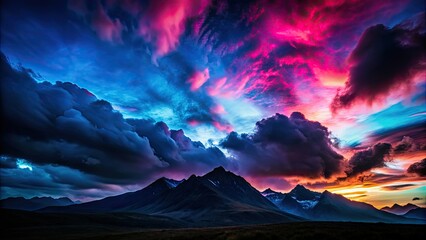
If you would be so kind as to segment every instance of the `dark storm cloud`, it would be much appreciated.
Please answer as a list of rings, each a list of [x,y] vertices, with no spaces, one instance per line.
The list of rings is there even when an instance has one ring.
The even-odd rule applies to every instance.
[[[426,158],[425,158],[419,162],[414,163],[408,167],[407,171],[408,173],[412,173],[417,174],[417,175],[422,177],[426,176]]]
[[[92,93],[71,83],[58,82],[54,84],[44,82],[36,83],[27,72],[13,69],[7,61],[3,54],[1,60],[1,93],[2,119],[4,124],[1,141],[2,146],[1,155],[22,158],[39,165],[53,164],[77,170],[92,176],[98,181],[106,183],[129,184],[141,180],[148,180],[158,174],[163,174],[168,171],[183,172],[187,171],[189,165],[194,167],[192,171],[204,171],[218,165],[227,166],[227,159],[220,150],[215,147],[204,147],[201,143],[192,141],[184,135],[183,131],[170,131],[165,123],[145,120],[125,120],[119,112],[114,110],[109,102],[97,99]],[[10,166],[10,161],[2,161],[2,165]]]
[[[150,120],[132,119],[127,119],[128,123],[133,126],[135,131],[139,136],[148,138],[155,155],[169,165],[170,171],[178,172],[179,171],[185,171],[185,167],[191,165],[191,170],[197,172],[201,170],[205,170],[207,166],[216,166],[220,165],[225,166],[230,166],[228,160],[222,152],[216,147],[212,146],[206,148],[201,142],[193,141],[184,134],[183,130],[170,130],[166,123],[162,122],[158,122],[156,123]]]
[[[25,189],[26,188],[36,188],[45,189],[66,191],[66,189],[80,190],[83,189],[107,189],[107,186],[100,182],[96,182],[94,178],[81,172],[80,171],[61,166],[43,165],[45,166],[37,165],[31,165],[31,169],[22,169],[18,168],[10,169],[1,169],[1,173],[2,187],[8,187]]]
[[[0,170],[1,190],[0,188],[2,198],[13,196],[22,196],[26,197],[41,196],[66,196],[74,198],[100,198],[106,195],[111,195],[124,190],[120,187],[116,185],[104,184],[98,177],[84,173],[78,170],[58,165],[38,165],[26,160],[8,157],[7,158],[12,159],[16,162],[25,163],[27,167],[18,168],[16,164],[14,168],[6,169],[2,167]],[[2,156],[0,159],[2,161],[7,157]]]
[[[17,160],[14,158],[6,156],[0,156],[0,168],[10,168],[12,169],[17,167],[16,162]]]
[[[398,142],[394,148],[394,152],[397,153],[402,153],[406,152],[413,151],[417,150],[418,147],[414,141],[414,139],[408,136],[404,136],[400,142]]]
[[[425,13],[419,15],[415,18],[404,22],[392,28],[388,28],[381,24],[368,28],[362,36],[356,47],[352,52],[349,58],[350,70],[350,76],[344,89],[336,95],[331,107],[335,110],[349,106],[356,101],[364,101],[370,103],[377,100],[398,88],[410,85],[413,77],[417,74],[422,72],[426,66],[426,57],[424,43],[426,41],[425,28]]]
[[[252,134],[240,134],[233,132],[223,139],[220,145],[230,151],[239,160],[241,170],[245,171],[253,175],[264,176],[299,176],[313,178],[323,177],[328,178],[340,172],[343,157],[333,150],[328,129],[317,122],[307,120],[301,113],[293,112],[289,118],[285,115],[277,114],[269,118],[263,119],[256,123],[256,131]]]
[[[2,154],[25,158],[40,163],[50,163],[59,164],[85,172],[109,178],[117,179],[121,178],[128,179],[140,178],[140,172],[146,168],[158,167],[163,165],[153,154],[148,139],[139,137],[125,121],[120,113],[113,110],[109,103],[98,99],[88,91],[70,83],[60,83],[52,84],[45,82],[37,83],[25,72],[12,69],[3,54],[1,60],[2,81],[1,85],[2,99],[2,119],[5,124],[4,134],[2,134]]]
[[[379,143],[367,149],[357,152],[349,159],[348,164],[348,169],[345,171],[348,177],[352,177],[369,170],[375,168],[379,167],[383,167],[392,149],[392,145],[388,143]]]

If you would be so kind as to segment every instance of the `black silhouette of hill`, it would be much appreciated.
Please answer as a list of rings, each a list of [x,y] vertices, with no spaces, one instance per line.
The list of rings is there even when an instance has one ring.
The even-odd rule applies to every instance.
[[[24,210],[31,211],[36,210],[50,206],[65,206],[74,204],[75,203],[68,198],[64,197],[60,198],[44,197],[34,197],[30,199],[28,199],[21,197],[10,197],[12,198],[8,198],[0,200],[0,204],[1,208],[11,209]]]

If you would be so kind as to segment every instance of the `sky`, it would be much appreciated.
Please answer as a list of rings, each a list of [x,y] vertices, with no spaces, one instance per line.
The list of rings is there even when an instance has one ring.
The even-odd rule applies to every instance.
[[[139,189],[162,176],[178,179],[187,178],[192,174],[201,175],[220,165],[244,177],[258,190],[271,189],[286,192],[299,183],[318,191],[329,190],[354,200],[368,202],[377,207],[409,202],[426,207],[426,100],[425,2],[420,0],[382,1],[365,2],[360,0],[306,1],[287,0],[283,1],[163,0],[154,1],[118,0],[98,0],[40,1],[4,0],[1,9],[1,112],[2,116],[0,164],[1,180],[0,197],[67,196],[74,200],[88,201]]]

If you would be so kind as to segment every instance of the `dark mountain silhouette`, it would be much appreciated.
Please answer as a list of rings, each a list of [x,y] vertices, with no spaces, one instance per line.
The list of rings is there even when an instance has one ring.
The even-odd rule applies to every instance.
[[[418,219],[422,220],[425,225],[426,221],[426,208],[417,207],[419,208],[412,209],[408,211],[408,212],[403,215],[404,217],[414,219]]]
[[[164,178],[160,178],[145,188],[141,190],[95,201],[81,204],[63,207],[50,207],[40,210],[43,212],[78,212],[82,213],[95,212],[101,213],[112,212],[133,212],[161,216],[165,216],[183,220],[193,225],[203,226],[233,225],[259,223],[267,223],[293,221],[301,220],[300,218],[290,214],[281,211],[272,203],[254,188],[243,178],[225,170],[223,167],[219,167],[203,176],[197,176],[193,175],[188,179],[183,181],[179,184],[170,184],[170,182],[177,183],[176,181]]]
[[[386,206],[386,207],[380,209],[383,211],[389,212],[398,215],[403,215],[407,213],[409,211],[413,209],[419,208],[419,207],[413,204],[409,203],[403,206],[399,205],[400,204],[395,204],[391,207]]]
[[[298,185],[288,193],[278,193],[269,189],[268,191],[263,192],[263,195],[276,205],[281,210],[310,220],[319,221],[340,221],[363,222],[383,222],[396,223],[411,222],[409,219],[376,209],[372,205],[365,203],[350,200],[341,195],[330,193],[329,191],[325,191],[322,193],[312,191],[301,185]]]
[[[162,177],[141,190],[137,191],[109,197],[99,200],[78,204],[65,207],[51,207],[41,210],[47,212],[72,212],[89,213],[112,212],[141,212],[137,210],[150,204],[159,198],[162,194],[171,189],[177,186],[182,181],[178,181]]]
[[[321,195],[319,199],[317,204],[312,208],[312,212],[310,214],[310,218],[323,221],[340,221],[363,222],[377,222],[398,223],[411,222],[403,217],[399,216],[379,210],[375,208],[371,205],[363,202],[352,201],[348,199],[341,195],[335,194],[328,191],[324,191]]]
[[[178,181],[165,178],[160,178],[141,190],[86,203],[64,206],[49,207],[39,210],[39,212],[68,213],[135,213],[169,218],[184,222],[190,226],[217,226],[283,222],[303,220],[326,221],[375,222],[400,223],[421,223],[421,219],[407,218],[379,210],[368,204],[349,200],[341,195],[331,193],[327,191],[321,193],[310,190],[299,184],[288,193],[281,193],[268,189],[261,193],[254,188],[243,178],[219,166],[203,176],[192,175],[186,180]]]
[[[5,198],[7,199],[0,200],[0,204],[1,208],[12,209],[32,211],[36,210],[50,206],[65,206],[74,204],[75,203],[68,198],[64,197],[55,199],[56,198],[48,197],[34,197],[30,199],[28,199],[21,197],[12,197],[10,198]]]

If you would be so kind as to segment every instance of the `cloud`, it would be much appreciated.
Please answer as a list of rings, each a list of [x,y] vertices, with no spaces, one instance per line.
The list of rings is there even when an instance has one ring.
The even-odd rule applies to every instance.
[[[204,89],[210,74],[208,68],[201,67],[194,61],[195,57],[190,54],[173,52],[168,55],[163,57],[159,65],[162,72],[160,77],[155,81],[149,81],[141,80],[137,87],[150,95],[146,100],[140,103],[151,109],[156,107],[161,108],[168,107],[172,112],[168,118],[164,119],[164,115],[158,114],[160,118],[172,125],[184,128],[189,124],[193,126],[198,125],[205,125],[215,127],[218,131],[228,132],[234,127],[223,117],[221,112],[212,111],[218,104],[217,100],[208,95]],[[193,130],[190,128],[186,128],[187,132]],[[152,66],[149,71],[156,68]],[[158,113],[158,108],[153,111]],[[144,115],[144,110],[139,113]],[[196,69],[204,69],[202,72]],[[202,139],[206,136],[200,136]]]
[[[400,142],[398,142],[394,148],[394,152],[397,153],[402,153],[411,151],[415,151],[419,148],[418,147],[414,141],[414,139],[408,136],[404,136]]]
[[[388,28],[381,24],[368,28],[363,34],[357,45],[350,55],[348,60],[350,67],[350,76],[343,90],[337,93],[331,106],[333,111],[351,106],[355,101],[362,101],[371,103],[387,95],[392,91],[411,86],[413,77],[424,72],[426,60],[426,55],[424,49],[424,44],[426,37],[423,29],[425,28],[425,17],[423,13],[392,28]]]
[[[388,191],[397,191],[407,189],[409,189],[417,185],[415,184],[398,184],[400,185],[396,185],[382,186],[381,188]]]
[[[234,155],[239,163],[240,170],[247,173],[252,176],[296,176],[312,178],[329,178],[336,174],[340,173],[343,157],[334,151],[332,146],[328,129],[318,122],[307,120],[304,115],[298,112],[293,112],[290,117],[280,114],[275,115],[257,122],[255,132],[251,134],[239,134],[235,132],[231,132],[226,138],[221,141],[220,145]]]
[[[392,149],[392,145],[388,143],[378,143],[373,146],[367,149],[356,152],[348,161],[348,169],[345,171],[348,177],[352,177],[356,176],[361,173],[365,172],[371,169],[380,167],[384,167],[387,160],[386,158],[390,155]]]
[[[4,156],[0,156],[0,168],[2,168],[3,170],[3,168],[7,169],[7,168],[11,169],[12,168],[16,168],[17,166],[16,159],[11,157]]]
[[[123,186],[107,184],[103,183],[102,180],[95,176],[81,172],[81,171],[67,167],[58,165],[40,165],[25,161],[26,165],[30,166],[31,168],[18,167],[19,162],[24,162],[23,159],[2,156],[0,159],[0,179],[2,183],[0,190],[2,198],[13,196],[22,196],[26,197],[41,196],[50,196],[61,197],[66,196],[71,198],[84,200],[97,199],[110,195],[114,195],[120,192],[124,192],[129,190],[128,186]],[[6,157],[8,161],[13,161],[16,166],[9,168],[3,168]],[[130,189],[135,189],[132,186]]]
[[[190,89],[192,90],[190,91],[194,91],[200,88],[209,78],[209,71],[207,67],[206,69],[201,72],[202,71],[196,71],[188,80],[188,81],[191,85]]]
[[[84,176],[88,176],[102,183],[124,185],[137,183],[151,180],[159,175],[170,173],[184,174],[190,169],[191,173],[203,172],[219,165],[230,167],[230,163],[223,153],[215,146],[206,147],[199,142],[195,142],[186,136],[182,130],[170,130],[165,123],[139,119],[124,119],[121,113],[114,110],[109,102],[98,99],[89,91],[69,82],[57,82],[53,84],[46,82],[36,82],[25,70],[13,69],[7,61],[5,56],[1,54],[1,113],[2,119],[5,124],[2,130],[1,144],[2,148],[0,154],[4,156],[2,166],[11,167],[13,162],[5,161],[10,158],[21,158],[41,166],[55,165],[81,172]]]
[[[93,13],[92,20],[91,24],[93,29],[98,35],[100,39],[107,41],[118,43],[122,42],[121,35],[121,34],[123,30],[123,26],[120,21],[119,19],[111,19],[107,14],[105,10],[100,3],[98,6],[95,12]],[[82,9],[80,8],[75,8],[78,9]]]
[[[122,38],[122,33],[126,28],[118,17],[110,17],[108,14],[108,9],[104,7],[100,1],[91,1],[93,2],[82,0],[68,0],[67,5],[68,9],[83,19],[87,20],[91,28],[98,36],[101,40],[110,42],[115,43],[123,43]]]
[[[158,122],[156,123],[151,120],[135,119],[127,119],[126,121],[133,126],[135,131],[139,136],[148,138],[156,156],[161,160],[168,164],[168,171],[175,172],[186,172],[188,166],[191,166],[191,171],[198,172],[206,171],[211,167],[220,165],[232,168],[231,164],[224,154],[216,146],[205,147],[201,142],[193,141],[188,137],[185,134],[183,130],[170,130],[166,123],[162,122]]]
[[[426,158],[425,158],[419,162],[414,163],[408,167],[407,171],[408,173],[412,173],[417,174],[417,175],[422,177],[426,176]]]
[[[158,1],[150,1],[144,9],[140,9],[144,12],[139,19],[138,34],[143,37],[146,41],[154,46],[154,52],[152,56],[154,63],[157,58],[163,56],[176,48],[179,43],[179,39],[185,31],[186,21],[191,18],[201,15],[210,4],[210,0],[205,0],[195,1],[187,0],[167,1],[162,0]]]
[[[210,0],[202,0],[198,1],[186,0],[167,1],[163,0],[149,1],[142,2],[129,0],[130,1],[108,1],[103,4],[99,2],[82,1],[74,0],[68,3],[68,8],[78,14],[86,18],[91,19],[91,26],[100,39],[112,42],[122,42],[121,34],[125,29],[144,39],[146,43],[150,44],[152,51],[151,56],[154,63],[158,66],[157,59],[175,50],[179,46],[180,38],[185,32],[187,23],[190,19],[195,19],[203,14],[210,4]]]
[[[420,121],[406,124],[398,127],[383,130],[374,132],[370,134],[368,138],[369,142],[386,142],[391,143],[394,147],[394,153],[403,153],[409,151],[417,151],[426,150],[426,138],[424,134],[423,134],[426,129],[421,118]],[[375,120],[377,121],[381,119]]]
[[[414,201],[422,200],[424,198],[415,197],[411,200]]]

